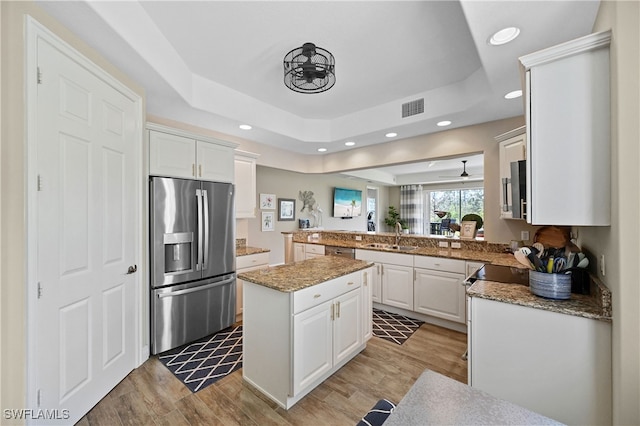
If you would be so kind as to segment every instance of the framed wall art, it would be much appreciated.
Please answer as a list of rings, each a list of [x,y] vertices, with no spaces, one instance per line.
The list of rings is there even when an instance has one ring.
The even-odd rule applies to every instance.
[[[278,198],[278,221],[293,221],[295,218],[295,199]]]
[[[275,209],[275,205],[276,199],[275,194],[262,194],[261,192],[260,197],[260,209]]]
[[[460,238],[463,239],[473,239],[475,238],[476,230],[476,222],[474,221],[462,221],[460,227],[461,225],[460,232]]]
[[[261,229],[263,232],[274,231],[274,225],[275,220],[274,216],[274,212],[262,212],[262,216]]]

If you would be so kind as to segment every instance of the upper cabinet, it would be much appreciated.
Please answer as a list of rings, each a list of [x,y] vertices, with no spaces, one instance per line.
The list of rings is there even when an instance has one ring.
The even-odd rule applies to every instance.
[[[528,223],[539,225],[610,226],[610,89],[609,48],[611,33],[608,31],[594,34],[519,58],[525,71],[527,142],[527,177]]]
[[[514,207],[520,211],[526,211],[526,206],[524,206],[524,202],[519,199],[514,201],[519,205],[514,206],[512,183],[511,163],[526,160],[526,127],[523,126],[519,128],[498,136],[495,138],[499,143],[499,151],[501,196],[500,200],[501,204],[501,218],[510,219],[514,218]],[[516,218],[520,218],[523,216],[518,214]]]
[[[236,214],[236,218],[254,218],[255,216],[257,202],[256,197],[256,163],[258,154],[237,150],[235,152],[235,173],[236,197],[235,202]]]
[[[149,134],[149,171],[150,175],[164,176],[220,182],[234,182],[234,149],[237,145],[233,143],[193,134],[180,130],[149,123],[147,127]]]

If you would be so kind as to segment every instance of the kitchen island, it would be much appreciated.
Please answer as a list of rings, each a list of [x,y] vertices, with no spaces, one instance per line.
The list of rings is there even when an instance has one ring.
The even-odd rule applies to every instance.
[[[243,379],[256,388],[283,408],[288,409],[340,368],[366,347],[367,337],[371,335],[371,300],[370,285],[373,268],[369,262],[331,256],[325,256],[316,258],[239,274],[238,278],[244,281],[243,332]]]

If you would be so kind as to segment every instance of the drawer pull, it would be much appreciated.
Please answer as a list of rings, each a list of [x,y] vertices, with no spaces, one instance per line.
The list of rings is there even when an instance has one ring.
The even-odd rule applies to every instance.
[[[352,285],[355,283],[353,282],[348,282],[347,285]]]
[[[322,294],[316,294],[312,297],[314,297],[314,299],[316,299],[322,296],[320,295]]]

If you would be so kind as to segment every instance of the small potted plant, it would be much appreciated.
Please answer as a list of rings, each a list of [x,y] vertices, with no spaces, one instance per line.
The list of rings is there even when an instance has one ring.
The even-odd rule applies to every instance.
[[[385,223],[392,228],[395,229],[396,223],[400,223],[404,233],[408,233],[408,224],[406,220],[400,218],[400,215],[396,208],[391,204],[388,209],[388,217],[385,218]]]

